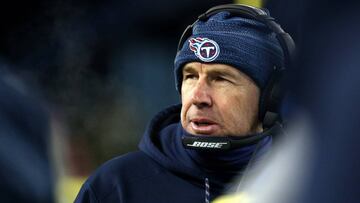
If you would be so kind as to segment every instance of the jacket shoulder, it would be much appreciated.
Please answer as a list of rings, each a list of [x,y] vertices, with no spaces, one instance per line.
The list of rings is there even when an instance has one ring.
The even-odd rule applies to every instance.
[[[155,173],[159,173],[162,170],[158,164],[152,159],[147,155],[141,151],[132,152],[112,159],[104,163],[95,173],[95,177],[102,179],[115,178],[113,177],[119,178],[123,180],[127,179],[127,181],[135,181],[142,178],[146,177]]]
[[[124,185],[135,184],[160,173],[164,170],[159,165],[144,153],[140,151],[136,152],[132,152],[112,159],[106,162],[95,171],[88,179],[84,184],[81,189],[75,201],[76,202],[99,202],[106,199],[106,202],[121,202],[121,189]],[[112,198],[112,194],[118,194]]]

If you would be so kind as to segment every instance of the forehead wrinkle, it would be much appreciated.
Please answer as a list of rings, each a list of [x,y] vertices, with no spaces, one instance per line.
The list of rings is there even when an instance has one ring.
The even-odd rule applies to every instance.
[[[247,77],[247,75],[241,72],[241,71],[234,67],[230,66],[219,66],[222,65],[226,65],[224,64],[208,64],[202,63],[193,62],[186,64],[184,68],[183,69],[183,73],[203,73],[207,75],[217,75],[230,77],[236,79],[236,78],[240,79],[244,77],[248,78]]]
[[[234,78],[238,78],[242,76],[240,72],[240,71],[233,67],[229,66],[223,67],[225,66],[218,66],[215,64],[211,66],[204,67],[206,73],[210,75],[214,75],[227,76]]]

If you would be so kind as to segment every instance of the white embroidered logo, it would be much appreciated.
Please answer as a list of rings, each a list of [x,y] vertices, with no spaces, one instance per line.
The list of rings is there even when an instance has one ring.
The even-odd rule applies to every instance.
[[[193,38],[189,39],[189,46],[190,50],[192,50],[199,59],[205,62],[210,62],[215,60],[218,56],[220,52],[220,50],[219,46],[216,42],[212,40],[207,38],[203,38],[197,37],[198,38]]]
[[[204,148],[222,148],[223,145],[227,145],[229,143],[223,142],[216,143],[214,142],[201,142],[195,141],[195,142],[191,144],[187,144],[187,146],[191,147]]]

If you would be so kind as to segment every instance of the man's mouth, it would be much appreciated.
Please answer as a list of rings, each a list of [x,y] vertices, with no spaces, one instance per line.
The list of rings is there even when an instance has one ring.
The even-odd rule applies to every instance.
[[[192,130],[196,133],[194,134],[202,134],[209,135],[214,133],[219,129],[219,125],[215,122],[209,119],[203,118],[195,118],[197,119],[193,119],[190,121]]]
[[[205,126],[213,124],[211,123],[206,121],[202,122],[195,121],[194,123],[199,126]]]

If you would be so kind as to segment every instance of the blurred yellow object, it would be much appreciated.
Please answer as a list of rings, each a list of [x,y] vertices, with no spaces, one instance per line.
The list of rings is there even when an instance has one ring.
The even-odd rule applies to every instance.
[[[261,0],[235,0],[234,3],[239,4],[243,4],[253,6],[259,8],[261,8],[262,7],[264,2]]]
[[[57,195],[56,193],[57,199],[56,203],[73,203],[82,185],[85,181],[88,178],[86,177],[85,177],[65,176],[59,178],[57,188]]]
[[[234,193],[236,194],[226,195],[222,196],[214,200],[212,203],[251,203],[251,199],[248,194],[247,196],[245,193]]]

